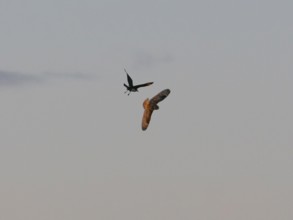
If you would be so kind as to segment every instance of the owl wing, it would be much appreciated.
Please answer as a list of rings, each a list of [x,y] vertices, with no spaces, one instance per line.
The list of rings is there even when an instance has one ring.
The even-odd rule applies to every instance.
[[[156,104],[160,102],[166,98],[170,93],[170,90],[168,89],[166,89],[162,91],[153,97],[150,101],[151,105]]]
[[[152,110],[148,108],[146,109],[145,109],[142,120],[142,130],[146,130],[150,122],[152,113],[153,113],[153,110]]]

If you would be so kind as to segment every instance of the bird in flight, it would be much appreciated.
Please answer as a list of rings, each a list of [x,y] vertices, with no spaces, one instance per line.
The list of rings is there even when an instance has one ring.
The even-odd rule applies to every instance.
[[[123,85],[125,86],[127,90],[126,89],[125,93],[128,91],[129,92],[128,95],[132,92],[138,92],[138,88],[148,86],[154,83],[152,82],[150,82],[142,84],[137,85],[133,85],[133,81],[132,79],[127,72],[125,68],[124,70],[126,73],[127,74],[128,86],[125,84]]]
[[[144,112],[142,120],[142,130],[146,130],[150,122],[152,114],[154,110],[158,110],[159,108],[159,106],[157,104],[163,100],[170,94],[170,90],[169,89],[165,89],[149,100],[148,98],[143,102]]]

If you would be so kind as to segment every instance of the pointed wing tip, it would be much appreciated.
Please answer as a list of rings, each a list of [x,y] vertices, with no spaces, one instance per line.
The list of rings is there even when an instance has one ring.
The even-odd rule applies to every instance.
[[[172,91],[169,89],[165,89],[159,93],[167,97],[170,93]]]
[[[128,75],[129,75],[125,68],[124,69],[125,73]]]
[[[161,92],[165,94],[165,96],[168,96],[171,92],[171,90],[170,89],[166,89]]]

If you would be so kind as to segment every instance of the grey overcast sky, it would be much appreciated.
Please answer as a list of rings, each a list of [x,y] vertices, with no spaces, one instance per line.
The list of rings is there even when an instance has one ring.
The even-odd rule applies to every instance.
[[[0,0],[0,101],[0,219],[11,220],[46,220],[113,219],[134,220],[164,219],[243,220],[293,220],[293,101],[292,97],[293,91],[293,2],[284,0],[224,0],[220,1],[154,0],[142,1],[126,0],[122,1],[106,0],[49,0]],[[160,104],[160,110],[154,113],[148,130],[141,131],[142,105],[145,98],[151,97],[167,87],[172,93]],[[154,84],[128,96],[124,94],[126,78],[125,67],[136,84],[154,80]]]

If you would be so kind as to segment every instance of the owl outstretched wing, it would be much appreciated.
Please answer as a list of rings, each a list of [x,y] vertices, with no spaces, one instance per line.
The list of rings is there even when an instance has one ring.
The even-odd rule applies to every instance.
[[[166,89],[162,91],[156,95],[150,100],[150,104],[153,105],[155,105],[163,100],[170,94],[170,90],[168,89]]]

